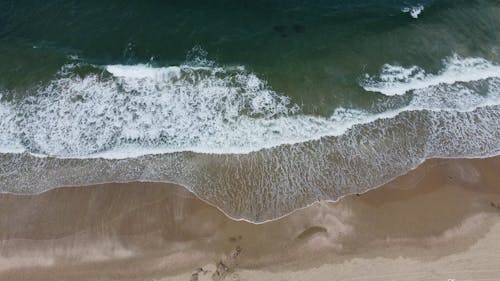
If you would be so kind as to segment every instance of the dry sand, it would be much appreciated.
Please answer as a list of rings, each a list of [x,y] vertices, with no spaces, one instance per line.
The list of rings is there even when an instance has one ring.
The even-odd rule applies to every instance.
[[[500,280],[500,157],[480,160],[430,160],[415,170],[379,188],[363,194],[346,197],[336,203],[322,202],[295,212],[278,220],[258,225],[230,219],[217,209],[200,200],[183,188],[165,184],[151,183],[110,184],[96,186],[63,188],[36,195],[25,196],[4,194],[0,196],[0,280],[282,280]]]

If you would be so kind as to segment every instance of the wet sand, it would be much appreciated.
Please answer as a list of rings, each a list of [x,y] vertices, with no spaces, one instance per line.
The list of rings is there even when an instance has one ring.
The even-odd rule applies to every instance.
[[[96,186],[60,188],[36,195],[0,194],[0,280],[360,280],[500,280],[500,157],[486,159],[429,160],[413,171],[381,187],[363,194],[348,196],[335,203],[320,202],[277,220],[258,225],[229,218],[216,208],[204,202],[183,188],[169,184],[151,183],[108,184]]]

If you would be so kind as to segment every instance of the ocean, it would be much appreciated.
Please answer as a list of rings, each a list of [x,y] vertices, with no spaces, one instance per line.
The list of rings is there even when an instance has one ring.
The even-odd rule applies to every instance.
[[[334,201],[347,194],[361,193],[379,186],[413,169],[429,158],[480,158],[500,155],[500,2],[491,0],[432,0],[410,1],[383,0],[321,1],[304,0],[230,1],[18,1],[0,0],[0,192],[28,194],[65,186],[82,186],[99,183],[142,181],[180,184],[234,218],[257,222],[271,220],[318,201]]]

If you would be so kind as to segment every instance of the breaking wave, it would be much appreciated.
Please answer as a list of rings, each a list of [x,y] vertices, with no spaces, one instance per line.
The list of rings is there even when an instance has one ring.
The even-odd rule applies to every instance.
[[[108,182],[147,181],[170,182],[182,185],[224,210],[229,216],[260,222],[280,216],[318,200],[335,200],[346,194],[362,192],[382,184],[414,168],[426,159],[434,157],[484,157],[498,155],[500,149],[500,66],[481,58],[462,58],[454,56],[445,60],[443,69],[433,75],[418,67],[384,66],[379,76],[367,76],[361,85],[368,91],[375,91],[383,94],[369,109],[335,108],[330,116],[316,116],[304,113],[293,100],[275,91],[263,80],[243,67],[224,67],[215,65],[154,67],[147,65],[120,65],[94,66],[74,64],[65,66],[52,81],[33,89],[33,93],[20,99],[1,99],[0,108],[0,158],[0,192],[31,193],[68,185],[83,185]]]
[[[414,66],[406,67],[398,65],[385,64],[382,68],[381,74],[377,76],[366,75],[362,83],[363,88],[368,91],[379,92],[389,96],[396,95],[402,95],[412,90],[416,90],[441,85],[451,85],[460,82],[468,82],[481,80],[489,78],[500,78],[500,65],[495,64],[483,58],[463,58],[457,55],[451,57],[443,60],[443,69],[436,74],[427,73],[425,70],[418,66]]]
[[[80,74],[82,65],[66,65],[48,85],[41,85],[35,89],[33,94],[19,101],[3,101],[0,105],[0,123],[3,129],[0,135],[1,152],[19,152],[24,150],[36,154],[63,157],[90,157],[123,158],[142,155],[189,151],[204,153],[246,153],[276,146],[304,142],[327,136],[339,136],[357,124],[365,124],[380,119],[392,118],[405,111],[426,110],[470,111],[482,106],[500,104],[500,67],[483,59],[475,58],[463,59],[455,56],[445,61],[445,68],[436,75],[428,74],[422,69],[415,66],[407,68],[385,64],[379,77],[368,76],[362,84],[367,91],[377,91],[387,95],[404,95],[411,91],[412,95],[409,102],[401,106],[381,111],[373,111],[350,108],[338,108],[328,117],[303,114],[299,106],[289,98],[273,91],[267,83],[242,67],[192,66],[185,65],[156,68],[148,65],[111,65],[96,68],[88,73]]]

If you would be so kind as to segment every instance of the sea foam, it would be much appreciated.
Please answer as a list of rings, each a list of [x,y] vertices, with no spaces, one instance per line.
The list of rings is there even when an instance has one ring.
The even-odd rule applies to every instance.
[[[0,124],[3,129],[0,133],[0,152],[18,153],[24,150],[34,154],[75,158],[124,158],[184,151],[221,154],[233,153],[240,154],[283,145],[305,142],[328,136],[338,136],[357,125],[370,123],[380,119],[391,119],[403,112],[424,110],[441,111],[471,111],[479,107],[500,104],[500,66],[479,58],[462,58],[455,56],[445,60],[445,67],[437,74],[428,74],[419,67],[384,66],[380,77],[367,77],[363,84],[368,91],[378,91],[388,95],[401,95],[411,90],[413,95],[410,101],[402,106],[382,111],[371,111],[352,108],[336,108],[330,117],[307,115],[287,97],[276,92],[263,80],[243,67],[195,66],[186,65],[163,67],[153,67],[149,65],[110,65],[99,68],[105,72],[101,74],[93,72],[83,76],[75,75],[78,65],[66,65],[50,83],[38,87],[33,95],[18,101],[1,101],[0,106]],[[469,81],[471,85],[463,85],[457,81]]]
[[[495,77],[500,77],[500,65],[495,64],[483,58],[463,58],[457,55],[453,55],[452,57],[448,58],[443,61],[444,68],[435,74],[428,73],[419,66],[412,66],[406,67],[398,65],[386,64],[382,67],[381,74],[377,76],[366,75],[362,83],[363,88],[368,91],[377,92],[390,96],[395,95],[402,95],[409,91],[414,90],[421,89],[442,84],[446,84],[450,85],[459,82],[467,82],[480,80]]]
[[[0,192],[35,193],[62,186],[76,186],[112,182],[149,181],[175,183],[186,187],[199,196],[225,211],[231,217],[261,222],[278,217],[319,200],[336,200],[345,194],[360,193],[378,186],[416,167],[426,159],[437,157],[485,157],[499,155],[500,148],[500,77],[492,77],[466,82],[432,83],[401,95],[381,96],[370,109],[336,108],[329,117],[307,115],[290,99],[274,90],[263,80],[243,67],[189,66],[154,67],[147,65],[118,65],[98,67],[84,75],[77,65],[67,65],[52,81],[37,88],[31,96],[18,100],[0,99],[1,132]],[[30,153],[19,153],[19,147]]]
[[[417,19],[419,16],[424,10],[424,6],[422,5],[418,5],[416,6],[408,7],[404,7],[400,10],[404,13],[409,13],[412,18]]]

